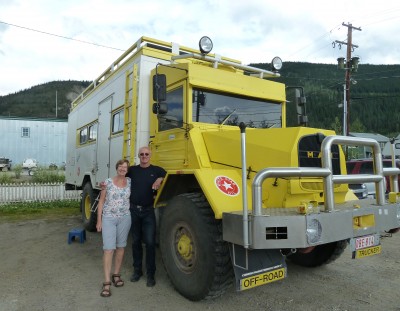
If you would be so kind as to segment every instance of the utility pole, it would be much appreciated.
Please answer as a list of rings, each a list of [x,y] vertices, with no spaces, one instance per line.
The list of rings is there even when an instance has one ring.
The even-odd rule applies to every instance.
[[[56,107],[55,105],[56,115],[56,119],[58,115],[58,109],[57,96],[58,98],[57,93],[57,89],[56,91],[56,99],[55,103]]]
[[[335,43],[339,44],[340,48],[342,44],[347,46],[346,63],[344,58],[338,58],[338,65],[340,69],[345,69],[345,82],[344,109],[343,129],[345,129],[344,135],[349,136],[350,120],[350,89],[351,73],[357,71],[359,59],[358,57],[351,58],[351,54],[354,48],[358,48],[358,46],[352,44],[352,33],[353,29],[361,31],[361,28],[353,27],[350,23],[348,24],[342,23],[343,26],[348,27],[347,42],[335,40]]]

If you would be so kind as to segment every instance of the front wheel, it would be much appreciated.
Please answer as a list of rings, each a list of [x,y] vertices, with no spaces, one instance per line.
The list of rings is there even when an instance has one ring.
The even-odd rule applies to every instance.
[[[344,251],[348,243],[346,239],[342,241],[334,242],[326,244],[316,246],[311,252],[306,253],[302,253],[298,252],[290,255],[288,258],[290,261],[300,266],[309,267],[315,267],[320,266],[324,264],[328,264],[339,258]]]
[[[162,211],[160,222],[160,249],[164,266],[173,285],[179,293],[188,299],[195,301],[220,296],[233,281],[233,272],[229,252],[228,244],[222,240],[222,225],[221,220],[216,220],[210,206],[202,193],[187,193],[174,197]]]
[[[96,231],[97,215],[97,213],[92,211],[92,206],[94,210],[94,208],[97,203],[96,198],[98,194],[93,190],[91,185],[88,181],[83,188],[81,204],[81,209],[82,221],[84,226],[86,230],[92,232]]]

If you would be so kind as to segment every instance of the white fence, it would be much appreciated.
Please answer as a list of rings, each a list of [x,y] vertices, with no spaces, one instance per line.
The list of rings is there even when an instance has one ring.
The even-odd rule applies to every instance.
[[[80,200],[81,196],[81,190],[70,190],[66,191],[64,183],[53,183],[49,184],[0,184],[0,204],[16,202],[50,201],[67,200]]]

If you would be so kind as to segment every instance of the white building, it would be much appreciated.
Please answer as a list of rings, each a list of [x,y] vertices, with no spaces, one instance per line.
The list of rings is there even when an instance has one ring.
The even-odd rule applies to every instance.
[[[47,166],[52,163],[59,166],[65,163],[66,157],[67,128],[68,124],[67,120],[55,119],[46,119],[24,118],[8,117],[0,116],[0,157],[8,158],[12,161],[12,165],[21,164],[25,159],[29,158],[36,159],[39,166]]]
[[[400,134],[394,139],[393,143],[393,147],[392,145],[392,143],[390,141],[386,143],[383,149],[383,156],[387,158],[391,158],[392,157],[392,153],[394,153],[395,158],[396,158],[400,159]],[[392,149],[393,148],[393,151]]]

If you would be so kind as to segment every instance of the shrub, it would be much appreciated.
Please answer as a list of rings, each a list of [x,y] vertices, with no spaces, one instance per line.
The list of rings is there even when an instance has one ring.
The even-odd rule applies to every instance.
[[[65,176],[58,173],[58,171],[49,171],[43,168],[38,168],[38,169],[34,171],[34,173],[32,177],[32,181],[36,183],[51,183],[64,182],[65,180]]]
[[[0,172],[0,184],[8,184],[12,182],[12,179],[10,175],[5,172]]]
[[[17,164],[19,165],[15,165],[13,168],[13,170],[15,174],[15,178],[19,179],[21,176],[22,171],[23,169],[21,164]]]

